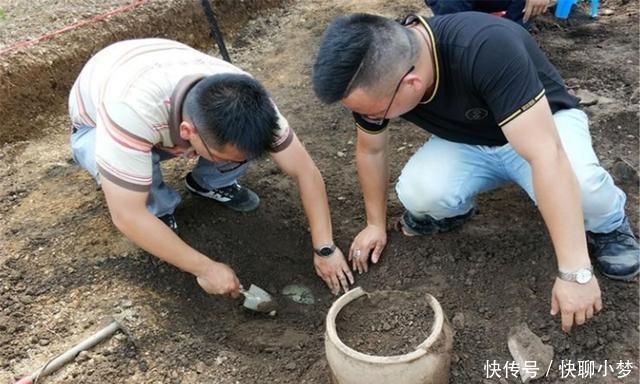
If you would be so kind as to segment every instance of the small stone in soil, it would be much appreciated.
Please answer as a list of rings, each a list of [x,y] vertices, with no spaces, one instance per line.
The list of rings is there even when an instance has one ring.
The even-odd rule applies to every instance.
[[[587,106],[596,105],[599,101],[599,97],[595,94],[589,91],[583,89],[579,89],[576,93],[576,97],[580,98],[580,105]]]
[[[464,314],[461,312],[457,312],[452,319],[452,323],[455,329],[460,329],[464,328],[464,323],[465,319],[464,318]]]
[[[85,350],[80,352],[75,359],[78,362],[83,362],[89,359],[89,352]]]
[[[591,349],[595,348],[597,346],[598,342],[597,338],[593,337],[586,339],[585,346],[586,348]]]

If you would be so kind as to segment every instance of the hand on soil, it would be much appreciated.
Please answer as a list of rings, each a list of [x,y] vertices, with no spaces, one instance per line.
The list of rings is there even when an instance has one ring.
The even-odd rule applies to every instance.
[[[369,256],[371,256],[371,260],[374,264],[378,262],[383,250],[386,245],[387,239],[386,228],[383,226],[367,225],[355,238],[351,246],[349,254],[349,261],[351,262],[353,271],[357,270],[360,274],[368,271],[368,262]]]
[[[239,297],[240,293],[240,283],[234,271],[230,267],[225,264],[212,261],[211,266],[204,271],[204,272],[197,276],[197,281],[201,288],[210,294],[229,296],[233,298]]]
[[[560,311],[562,320],[562,330],[569,333],[574,323],[577,325],[582,325],[596,313],[602,309],[601,292],[596,278],[594,276],[587,284],[583,285],[572,282],[568,282],[557,278],[552,290],[551,309],[551,315],[555,315]]]
[[[346,293],[350,287],[355,282],[352,274],[342,252],[338,247],[333,254],[329,257],[322,257],[314,254],[314,264],[317,275],[325,282],[334,295],[338,295],[341,289]]]
[[[550,0],[526,0],[525,8],[523,10],[524,15],[522,20],[526,23],[531,18],[543,13],[547,10]]]

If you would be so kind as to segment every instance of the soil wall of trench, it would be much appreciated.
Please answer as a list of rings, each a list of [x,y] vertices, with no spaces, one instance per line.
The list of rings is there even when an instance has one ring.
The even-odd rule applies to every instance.
[[[100,49],[116,41],[134,38],[159,37],[177,40],[201,50],[218,52],[200,1],[190,0],[172,0],[154,2],[66,32],[58,34],[50,38],[0,55],[0,144],[26,140],[48,134],[46,119],[66,113],[68,92],[85,62]],[[289,0],[213,0],[212,5],[218,22],[227,43],[232,42],[234,35],[246,21],[256,14],[285,4]],[[56,131],[68,127],[55,127]]]

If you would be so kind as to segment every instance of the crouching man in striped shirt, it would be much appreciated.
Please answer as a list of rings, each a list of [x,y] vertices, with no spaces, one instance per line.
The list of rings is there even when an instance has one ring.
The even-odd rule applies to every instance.
[[[311,229],[316,272],[335,294],[353,284],[353,277],[341,251],[333,242],[330,213],[324,183],[320,172],[263,87],[252,76],[232,65],[177,42],[161,39],[141,39],[118,42],[100,51],[84,66],[71,91],[69,105],[72,126],[71,145],[74,160],[91,174],[102,187],[113,222],[121,232],[144,250],[173,265],[196,276],[199,285],[208,293],[235,297],[239,296],[240,282],[230,266],[213,260],[189,246],[179,238],[173,212],[181,200],[179,194],[163,182],[159,161],[177,156],[200,156],[196,166],[186,177],[186,187],[191,193],[211,199],[236,211],[251,211],[259,206],[259,198],[254,192],[237,184],[237,178],[245,172],[251,161],[269,153],[277,165],[296,181]]]

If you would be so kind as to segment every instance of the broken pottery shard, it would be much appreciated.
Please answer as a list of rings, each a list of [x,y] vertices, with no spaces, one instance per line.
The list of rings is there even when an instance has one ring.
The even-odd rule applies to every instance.
[[[508,348],[512,356],[520,369],[520,377],[523,383],[540,378],[545,376],[548,368],[552,361],[554,352],[552,347],[543,343],[541,339],[530,330],[525,323],[512,327],[509,332],[508,343]]]
[[[315,303],[315,299],[310,289],[305,286],[296,284],[294,284],[285,286],[282,290],[282,295],[286,296],[296,303],[308,305],[312,305]]]

